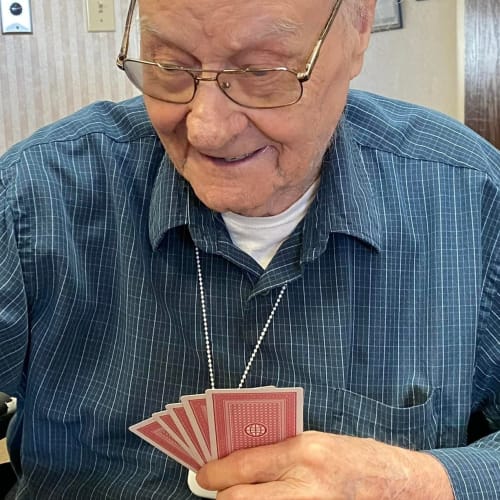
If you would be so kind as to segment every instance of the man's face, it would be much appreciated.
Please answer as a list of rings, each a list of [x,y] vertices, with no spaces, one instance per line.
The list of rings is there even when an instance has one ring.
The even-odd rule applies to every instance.
[[[304,84],[303,96],[299,102],[288,107],[273,109],[248,109],[230,101],[213,82],[201,82],[193,101],[188,104],[170,104],[145,96],[146,106],[153,124],[176,169],[190,184],[198,197],[205,205],[218,212],[230,211],[249,216],[268,216],[282,212],[301,196],[319,175],[321,159],[344,108],[350,80],[359,72],[368,37],[367,30],[358,30],[340,14],[332,26],[310,80]],[[173,63],[180,66],[210,69],[257,67],[286,67],[301,72],[330,12],[333,1],[275,0],[142,0],[139,10],[144,28],[141,38],[142,59]]]

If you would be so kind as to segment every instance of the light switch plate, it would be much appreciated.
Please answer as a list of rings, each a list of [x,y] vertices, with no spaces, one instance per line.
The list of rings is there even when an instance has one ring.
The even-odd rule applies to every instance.
[[[114,0],[86,0],[87,6],[88,30],[89,32],[110,31],[115,31],[115,21]]]
[[[32,21],[30,0],[0,0],[0,10],[2,30],[2,34],[27,34],[32,33]]]

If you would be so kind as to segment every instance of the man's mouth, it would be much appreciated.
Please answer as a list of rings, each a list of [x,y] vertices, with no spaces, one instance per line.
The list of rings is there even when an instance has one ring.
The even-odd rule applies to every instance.
[[[227,162],[234,162],[242,160],[247,158],[253,155],[256,152],[250,152],[252,153],[247,153],[239,156],[226,158],[222,158]]]
[[[242,154],[237,156],[227,157],[211,157],[216,163],[221,164],[233,164],[242,163],[257,156],[267,148],[267,146],[260,148],[251,152]]]

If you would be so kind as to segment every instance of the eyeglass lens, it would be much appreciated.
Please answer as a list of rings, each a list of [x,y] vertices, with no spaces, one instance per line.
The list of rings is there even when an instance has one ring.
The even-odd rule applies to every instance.
[[[301,97],[302,87],[296,76],[292,71],[279,69],[238,72],[218,73],[217,82],[220,89],[233,101],[244,106],[259,108],[268,108],[287,105],[295,102]],[[196,75],[188,71],[165,67],[152,63],[143,62],[129,59],[125,61],[124,67],[127,74],[134,85],[145,94],[157,99],[175,103],[187,103],[193,98],[196,88]]]

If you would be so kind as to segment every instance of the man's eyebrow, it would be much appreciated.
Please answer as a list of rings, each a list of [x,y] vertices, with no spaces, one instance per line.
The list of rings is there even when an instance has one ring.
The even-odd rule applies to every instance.
[[[147,33],[153,34],[161,37],[161,33],[158,29],[158,28],[153,25],[149,22],[148,18],[144,17],[141,16],[139,20],[140,34]]]
[[[151,35],[156,42],[155,43],[167,46],[171,48],[182,50],[182,48],[177,46],[167,35],[166,37],[164,30],[159,29],[159,27],[153,23],[151,23],[148,17],[144,16],[139,18],[139,35],[142,40],[144,35]]]

